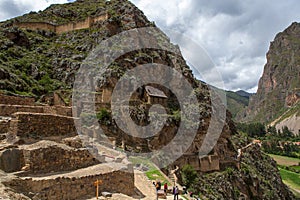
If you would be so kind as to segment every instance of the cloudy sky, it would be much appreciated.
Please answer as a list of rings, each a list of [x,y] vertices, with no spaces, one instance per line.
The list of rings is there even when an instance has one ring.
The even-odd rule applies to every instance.
[[[234,90],[242,89],[252,92],[256,91],[258,80],[262,73],[264,64],[266,63],[265,55],[268,49],[270,43],[278,32],[282,31],[294,21],[300,22],[300,5],[298,0],[244,0],[242,1],[234,0],[136,0],[130,0],[144,12],[147,17],[168,34],[172,34],[173,30],[183,34],[188,38],[195,42],[205,50],[211,58],[221,75],[225,89]],[[0,0],[0,21],[16,16],[21,15],[32,10],[36,11],[44,9],[52,3],[64,3],[69,1],[67,0]],[[190,48],[189,52],[197,56],[197,49]]]

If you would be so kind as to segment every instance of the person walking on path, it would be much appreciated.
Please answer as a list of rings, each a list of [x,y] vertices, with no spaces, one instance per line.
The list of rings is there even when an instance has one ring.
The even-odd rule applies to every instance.
[[[177,186],[173,188],[174,200],[178,200],[179,190],[178,191],[178,186]]]

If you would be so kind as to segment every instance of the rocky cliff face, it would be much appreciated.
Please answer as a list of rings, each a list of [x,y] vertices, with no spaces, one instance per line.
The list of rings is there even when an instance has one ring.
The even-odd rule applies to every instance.
[[[0,78],[0,90],[5,93],[23,94],[33,96],[42,101],[40,97],[50,92],[59,90],[64,92],[66,99],[70,99],[76,73],[91,50],[92,50],[104,40],[125,30],[143,27],[154,27],[154,24],[148,21],[141,11],[128,1],[114,0],[107,2],[103,0],[79,0],[73,3],[62,5],[54,5],[39,13],[30,13],[21,17],[9,20],[0,24]],[[226,114],[226,119],[219,139],[210,156],[199,160],[198,153],[209,127],[210,120],[214,111],[212,107],[209,92],[207,85],[196,80],[181,55],[175,55],[167,51],[152,49],[143,49],[130,52],[118,57],[108,69],[97,86],[108,90],[114,87],[118,79],[123,75],[126,70],[131,69],[139,65],[154,62],[170,66],[183,75],[194,88],[197,99],[200,103],[199,108],[194,108],[191,104],[189,109],[200,109],[200,115],[197,119],[201,122],[194,139],[182,156],[177,159],[174,165],[181,167],[188,163],[195,166],[198,171],[206,172],[214,170],[223,171],[230,167],[239,170],[239,164],[236,158],[237,150],[230,137],[235,134],[235,128],[229,113]],[[111,117],[109,104],[101,104],[99,116],[100,126],[108,137],[115,141],[115,145],[128,151],[137,153],[160,149],[173,139],[176,134],[181,119],[176,114],[178,106],[171,91],[163,87],[152,85],[163,91],[169,98],[167,112],[168,118],[166,126],[156,135],[148,140],[127,135],[118,128]],[[99,21],[88,28],[57,34],[52,31],[42,29],[36,30],[14,26],[14,22],[45,22],[60,25],[76,21],[85,20],[89,15],[96,17],[108,12],[108,18],[103,21]],[[143,117],[148,111],[144,102],[133,102],[131,108],[133,120],[138,124],[147,125],[147,116]],[[287,199],[291,198],[286,187],[280,181],[280,190],[273,186],[274,190],[269,199],[277,197],[279,193],[283,193]],[[261,165],[248,165],[255,170],[247,172],[254,176],[259,175],[263,181],[270,178],[264,175],[262,171],[256,169]],[[246,185],[242,185],[238,189],[249,198],[251,188]],[[255,185],[254,180],[247,178],[248,174],[239,173],[239,177],[244,177],[248,184]],[[267,188],[257,186],[262,194],[268,193]],[[234,187],[228,188],[225,193],[234,193]],[[89,113],[84,113],[84,107],[81,113],[89,120]],[[263,165],[268,161],[258,157]],[[213,159],[214,167],[209,168]],[[275,171],[276,180],[279,172]],[[276,166],[271,166],[274,171]]]
[[[199,178],[198,184],[195,186],[197,191],[200,195],[201,199],[293,199],[291,192],[287,190],[286,186],[282,182],[278,169],[276,167],[276,162],[267,155],[261,152],[259,145],[252,145],[242,151],[240,170],[238,170],[231,168],[227,168],[225,171],[201,175]],[[243,148],[240,137],[237,141],[234,138],[235,144],[239,146],[238,148]]]
[[[291,107],[295,106],[299,102],[300,96],[300,44],[300,24],[296,22],[292,24],[285,30],[277,35],[274,40],[270,45],[270,48],[267,54],[267,62],[264,68],[263,74],[259,81],[257,93],[250,99],[249,106],[245,115],[241,117],[246,121],[251,121],[270,122],[281,115],[284,112]]]

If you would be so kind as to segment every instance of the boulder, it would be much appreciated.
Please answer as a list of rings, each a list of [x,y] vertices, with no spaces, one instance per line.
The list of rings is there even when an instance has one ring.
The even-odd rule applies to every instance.
[[[103,192],[101,193],[103,197],[112,197],[112,193],[107,192]]]

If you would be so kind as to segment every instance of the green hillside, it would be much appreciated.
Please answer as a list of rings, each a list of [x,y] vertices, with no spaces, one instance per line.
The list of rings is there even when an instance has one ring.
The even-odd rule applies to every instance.
[[[242,93],[239,91],[235,92],[231,91],[226,91],[227,101],[227,107],[229,111],[230,111],[232,115],[234,120],[236,120],[236,118],[237,114],[241,112],[248,106],[249,102],[249,97],[252,94],[246,93],[247,92]],[[246,96],[242,96],[239,94],[245,94],[245,95]],[[249,96],[246,95],[247,94],[249,94]]]

